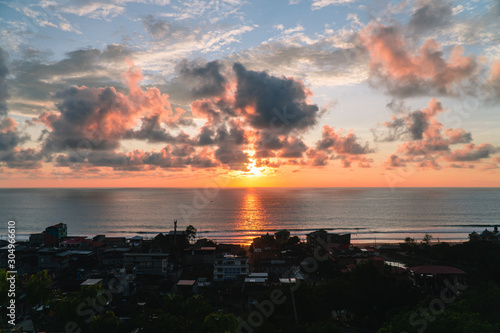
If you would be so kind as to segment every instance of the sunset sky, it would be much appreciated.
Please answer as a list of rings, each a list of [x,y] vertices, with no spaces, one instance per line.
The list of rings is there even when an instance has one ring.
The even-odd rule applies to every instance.
[[[411,187],[416,186],[500,186],[500,1],[419,1],[293,0],[286,1],[194,0],[126,0],[22,1],[0,1],[0,187],[70,187],[339,186]]]

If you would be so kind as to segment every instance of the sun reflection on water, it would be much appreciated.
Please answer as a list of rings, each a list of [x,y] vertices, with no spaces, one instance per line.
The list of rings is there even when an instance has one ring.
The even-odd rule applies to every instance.
[[[237,218],[237,223],[236,228],[243,230],[243,237],[241,242],[246,244],[250,244],[253,238],[259,236],[261,232],[255,230],[262,230],[264,225],[263,223],[264,215],[263,206],[261,202],[261,198],[250,188],[242,199],[238,217]]]

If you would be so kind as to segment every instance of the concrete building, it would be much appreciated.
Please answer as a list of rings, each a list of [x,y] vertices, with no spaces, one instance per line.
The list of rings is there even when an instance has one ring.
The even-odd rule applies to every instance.
[[[132,268],[136,274],[153,274],[162,275],[166,276],[171,270],[169,263],[169,253],[125,253],[123,256],[123,265],[127,268]]]
[[[214,281],[228,281],[235,280],[239,277],[246,276],[249,272],[248,259],[244,257],[233,255],[225,254],[216,258],[214,269]]]
[[[45,230],[45,235],[44,239],[45,245],[50,246],[58,246],[60,241],[64,238],[67,237],[67,225],[63,223],[60,223],[55,225],[47,227]]]

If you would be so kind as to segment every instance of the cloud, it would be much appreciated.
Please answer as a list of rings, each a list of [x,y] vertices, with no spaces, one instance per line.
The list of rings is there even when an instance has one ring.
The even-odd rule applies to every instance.
[[[31,148],[25,149],[15,148],[5,153],[0,153],[0,162],[5,163],[8,168],[19,169],[40,169],[42,166],[41,159],[42,161],[42,156],[39,151],[34,150],[36,149]]]
[[[102,50],[96,49],[80,49],[68,53],[64,59],[56,62],[44,62],[43,59],[35,58],[12,61],[12,75],[16,78],[9,82],[11,87],[11,103],[16,106],[16,111],[29,115],[37,114],[41,112],[50,110],[52,106],[51,95],[54,91],[64,90],[71,86],[101,87],[105,85],[115,86],[119,89],[126,87],[121,83],[121,75],[127,68],[125,59],[132,55],[131,51],[121,45],[114,44],[108,46]]]
[[[7,83],[6,79],[9,72],[7,65],[8,53],[0,46],[0,117],[8,115],[7,114],[8,109],[7,104],[7,100],[10,96],[8,92]]]
[[[332,151],[338,154],[353,155],[357,155],[373,153],[375,151],[370,148],[367,142],[363,145],[358,142],[358,138],[352,131],[347,133],[346,135],[343,135],[343,130],[341,129],[335,133],[335,128],[325,125],[322,131],[322,139],[316,143],[316,149],[324,151]]]
[[[316,86],[327,85],[331,86],[356,84],[365,81],[368,76],[367,59],[367,53],[364,47],[357,42],[359,32],[352,30],[346,30],[342,29],[331,35],[320,35],[315,39],[302,35],[284,36],[278,39],[269,41],[252,48],[241,51],[234,55],[228,56],[229,60],[242,63],[249,69],[261,71],[265,70],[275,74],[280,74],[301,79],[309,85]]]
[[[151,15],[146,15],[141,21],[146,31],[156,40],[166,41],[170,42],[173,40],[179,40],[188,35],[192,33],[189,29],[185,27],[165,20],[161,18],[155,17]]]
[[[399,157],[398,155],[393,154],[389,156],[389,157],[384,163],[385,168],[387,169],[391,169],[395,167],[404,167],[407,165],[405,159]]]
[[[418,110],[394,115],[390,121],[381,124],[388,129],[388,134],[381,134],[373,130],[376,141],[393,141],[403,139],[409,140],[398,145],[397,153],[406,156],[402,157],[393,153],[384,163],[385,168],[403,167],[410,163],[415,163],[420,168],[428,168],[441,169],[437,161],[442,160],[453,162],[472,162],[489,158],[494,154],[500,151],[500,149],[490,144],[483,144],[476,146],[472,141],[472,134],[460,128],[446,128],[437,119],[438,114],[445,111],[439,99],[433,98],[429,103],[428,107]],[[464,148],[452,150],[453,145],[465,144]],[[450,164],[449,167],[464,167],[460,164]]]
[[[182,61],[179,66],[179,79],[190,87],[191,96],[196,99],[200,98],[217,96],[221,95],[225,92],[227,81],[222,72],[222,64],[218,61],[212,61],[205,64],[199,64],[194,62]]]
[[[327,6],[334,5],[343,5],[355,2],[357,0],[312,0],[312,4],[311,6],[313,10],[317,10]]]
[[[309,160],[310,165],[314,167],[323,167],[327,165],[328,161],[330,158],[328,154],[325,152],[312,148],[308,150],[306,154]]]
[[[410,20],[408,24],[409,29],[416,34],[420,34],[431,31],[437,28],[444,27],[450,24],[453,13],[452,2],[447,0],[442,1],[428,0],[419,0],[417,3],[417,7],[410,17]]]
[[[56,104],[60,113],[46,112],[39,116],[39,121],[51,129],[43,143],[43,149],[45,153],[61,152],[67,149],[79,149],[83,146],[96,150],[107,150],[119,148],[121,138],[139,137],[144,131],[152,129],[157,130],[146,134],[151,135],[150,139],[162,131],[158,123],[168,126],[174,126],[180,121],[183,111],[178,109],[174,112],[168,100],[168,95],[164,95],[156,88],[149,88],[144,90],[138,85],[142,77],[141,71],[132,65],[124,76],[124,80],[130,89],[128,95],[116,91],[114,87],[97,88],[75,87],[56,93],[55,97],[61,101]],[[133,129],[141,118],[143,119],[142,129],[134,133]]]
[[[463,91],[473,89],[478,80],[479,64],[474,56],[463,56],[464,51],[462,47],[456,45],[445,60],[441,45],[433,39],[428,39],[423,42],[419,49],[414,49],[407,42],[403,34],[398,27],[372,23],[360,32],[360,43],[368,50],[370,58],[370,80],[372,85],[384,87],[389,94],[400,97],[434,94],[441,95],[456,95]]]
[[[494,154],[500,152],[500,147],[495,147],[490,144],[482,144],[477,146],[473,143],[467,145],[462,149],[458,149],[452,152],[445,157],[449,161],[465,162],[476,161],[489,158]]]
[[[289,78],[272,76],[265,72],[260,72],[247,70],[242,64],[234,63],[233,68],[236,74],[237,82],[235,97],[235,106],[253,127],[257,129],[278,128],[284,134],[294,131],[302,131],[311,127],[316,124],[320,114],[319,109],[316,105],[307,103],[307,99],[311,93],[307,90],[301,82]]]
[[[308,150],[307,145],[299,138],[293,136],[279,135],[270,130],[261,130],[256,133],[256,140],[254,144],[254,148],[256,152],[254,157],[261,158],[279,157],[280,158],[302,158],[304,153]]]
[[[17,123],[10,117],[6,117],[0,120],[0,152],[7,152],[12,151],[21,144],[29,140],[29,136],[19,133],[17,127]]]
[[[108,19],[125,13],[126,8],[120,4],[107,2],[108,1],[82,0],[76,1],[70,1],[64,4],[57,7],[59,11],[76,15],[81,16],[88,16],[95,19]]]

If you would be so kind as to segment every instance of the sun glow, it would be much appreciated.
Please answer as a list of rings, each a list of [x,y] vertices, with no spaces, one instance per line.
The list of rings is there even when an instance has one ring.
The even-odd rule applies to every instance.
[[[259,177],[263,176],[265,171],[265,167],[257,167],[256,165],[257,161],[254,159],[250,159],[250,160],[252,163],[248,166],[248,170],[245,174],[246,177]]]

